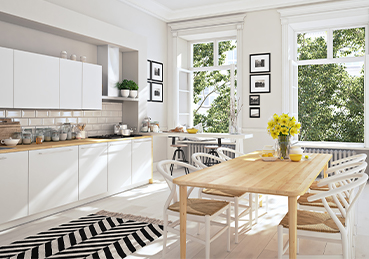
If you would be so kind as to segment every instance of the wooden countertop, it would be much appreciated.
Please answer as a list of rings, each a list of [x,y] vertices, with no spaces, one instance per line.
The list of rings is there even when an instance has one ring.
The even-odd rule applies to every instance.
[[[80,145],[94,144],[99,143],[110,142],[114,142],[134,139],[151,138],[153,137],[151,136],[143,136],[139,137],[124,138],[116,139],[92,139],[86,138],[88,139],[74,140],[70,140],[54,142],[53,141],[49,142],[44,142],[40,144],[33,143],[29,145],[18,145],[15,147],[11,147],[4,145],[0,145],[0,154],[5,153],[18,152],[34,150],[46,149]],[[8,148],[10,149],[5,149]]]

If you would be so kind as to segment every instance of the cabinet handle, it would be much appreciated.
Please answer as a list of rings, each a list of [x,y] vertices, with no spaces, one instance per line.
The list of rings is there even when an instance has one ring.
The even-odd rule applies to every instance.
[[[53,154],[66,152],[73,151],[73,149],[66,149],[68,150],[63,150],[51,152],[39,152],[39,155],[42,155]]]
[[[0,160],[4,160],[8,158],[6,157],[0,157]]]
[[[151,142],[151,139],[147,139],[149,140],[133,140],[133,143],[138,143]]]
[[[127,145],[131,143],[120,143],[118,144],[109,144],[109,146],[116,146]]]
[[[86,149],[99,148],[103,148],[100,146],[96,146],[98,147],[81,147],[81,149]]]

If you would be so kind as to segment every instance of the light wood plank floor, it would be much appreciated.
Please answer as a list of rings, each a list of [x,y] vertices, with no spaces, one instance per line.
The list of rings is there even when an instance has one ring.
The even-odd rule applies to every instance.
[[[8,244],[16,240],[22,239],[28,236],[88,214],[103,210],[116,212],[127,213],[155,218],[162,219],[162,210],[165,202],[169,194],[169,189],[160,174],[154,173],[154,184],[144,186],[128,191],[76,208],[41,219],[1,232],[0,233],[0,246]],[[234,244],[234,235],[231,239],[231,252],[226,252],[225,234],[213,242],[211,246],[211,258],[277,258],[277,226],[287,211],[287,198],[278,196],[269,196],[269,212],[265,214],[262,207],[258,223],[253,225],[251,230],[246,226],[240,229],[239,244]],[[359,201],[358,216],[358,235],[356,238],[356,258],[369,258],[369,184],[365,189]],[[300,254],[338,254],[341,250],[340,244],[330,244],[308,240],[300,240]],[[128,258],[162,258],[162,237]],[[168,245],[169,250],[165,258],[179,258],[179,236],[173,234],[169,234]],[[187,246],[187,258],[204,258],[205,254],[203,246],[195,242],[188,241]],[[188,224],[188,231],[196,232],[196,224]],[[183,170],[178,170],[174,172],[174,176],[179,176],[183,174]],[[195,193],[197,196],[197,189]]]

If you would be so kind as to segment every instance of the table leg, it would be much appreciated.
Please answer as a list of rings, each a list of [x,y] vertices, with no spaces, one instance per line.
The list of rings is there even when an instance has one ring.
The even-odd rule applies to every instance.
[[[289,223],[289,258],[294,259],[296,259],[297,249],[297,197],[295,196],[289,196],[288,199],[288,203]]]
[[[221,147],[222,146],[221,142],[221,138],[218,138],[218,147]]]
[[[176,138],[177,137],[172,137],[172,145],[175,145],[176,140],[175,142]]]
[[[328,162],[323,169],[323,172],[324,178],[328,177],[327,173],[326,172],[328,169]]]
[[[179,187],[180,189],[180,257],[181,259],[185,259],[186,257],[186,221],[187,211],[186,213],[187,205],[187,187],[185,186],[181,186]]]

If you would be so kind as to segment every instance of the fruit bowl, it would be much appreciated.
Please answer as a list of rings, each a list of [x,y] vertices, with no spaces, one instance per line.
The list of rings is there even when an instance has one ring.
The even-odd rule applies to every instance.
[[[302,156],[302,154],[290,154],[289,157],[291,160],[291,161],[298,162],[301,160]]]
[[[270,157],[266,157],[260,156],[263,161],[269,162],[277,160],[278,157],[274,156]]]
[[[191,134],[196,134],[198,130],[198,129],[193,128],[189,128],[188,127],[187,132]]]

